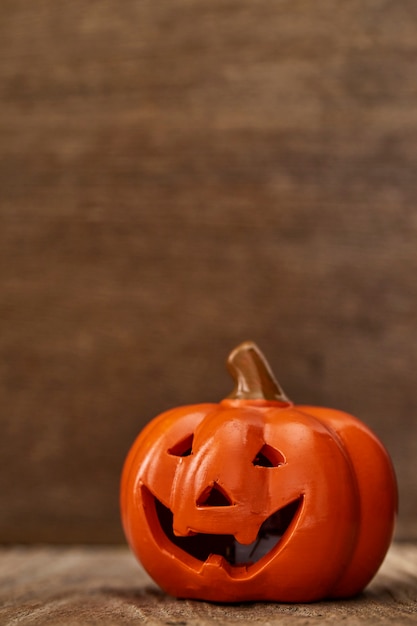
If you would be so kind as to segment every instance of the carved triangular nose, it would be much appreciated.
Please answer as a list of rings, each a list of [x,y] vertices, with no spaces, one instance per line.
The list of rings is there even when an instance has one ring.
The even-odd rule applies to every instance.
[[[230,506],[232,505],[232,501],[224,490],[216,483],[215,483],[205,488],[197,500],[197,507],[209,507]]]

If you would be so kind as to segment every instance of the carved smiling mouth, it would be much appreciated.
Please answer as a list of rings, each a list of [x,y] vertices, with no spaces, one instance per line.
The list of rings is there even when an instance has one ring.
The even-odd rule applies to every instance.
[[[176,536],[173,531],[173,513],[146,489],[153,500],[155,513],[161,529],[169,542],[195,559],[202,564],[213,559],[219,563],[228,564],[230,569],[243,567],[247,569],[256,564],[265,557],[272,558],[278,545],[292,524],[298,516],[303,500],[302,496],[291,502],[268,517],[260,526],[256,540],[250,544],[240,544],[232,534],[196,533],[189,536]]]

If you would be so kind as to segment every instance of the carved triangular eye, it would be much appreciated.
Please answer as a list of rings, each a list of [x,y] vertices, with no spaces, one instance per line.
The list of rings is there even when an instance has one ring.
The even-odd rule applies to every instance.
[[[285,459],[282,453],[268,444],[264,444],[257,454],[252,462],[256,466],[266,467],[268,468],[277,467],[281,465],[285,464]]]
[[[191,434],[186,437],[178,442],[168,450],[168,453],[174,456],[184,457],[188,456],[192,454],[193,434]]]

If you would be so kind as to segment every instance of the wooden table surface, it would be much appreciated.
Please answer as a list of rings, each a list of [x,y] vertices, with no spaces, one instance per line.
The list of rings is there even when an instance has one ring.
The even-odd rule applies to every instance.
[[[204,602],[177,600],[166,595],[155,586],[125,547],[13,547],[0,549],[0,624],[6,626],[55,624],[67,626],[101,624],[154,624],[190,626],[198,624],[243,624],[252,623],[273,625],[278,624],[296,626],[301,625],[340,623],[351,625],[360,624],[417,624],[417,544],[398,543],[393,545],[378,575],[362,595],[349,601],[332,601],[309,604],[293,604],[254,603],[234,605],[218,605]]]

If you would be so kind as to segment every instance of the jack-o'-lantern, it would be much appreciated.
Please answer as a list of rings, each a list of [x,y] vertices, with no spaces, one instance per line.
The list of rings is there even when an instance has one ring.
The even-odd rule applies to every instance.
[[[125,463],[121,486],[121,514],[126,537],[133,551],[153,579],[167,592],[175,596],[226,602],[261,600],[295,602],[353,596],[364,588],[379,568],[391,541],[397,504],[396,480],[388,454],[374,434],[360,420],[340,411],[309,406],[296,406],[285,396],[259,349],[252,342],[245,342],[233,351],[228,360],[228,367],[236,383],[233,394],[218,404],[208,403],[177,408],[163,413],[148,424],[133,444]]]

